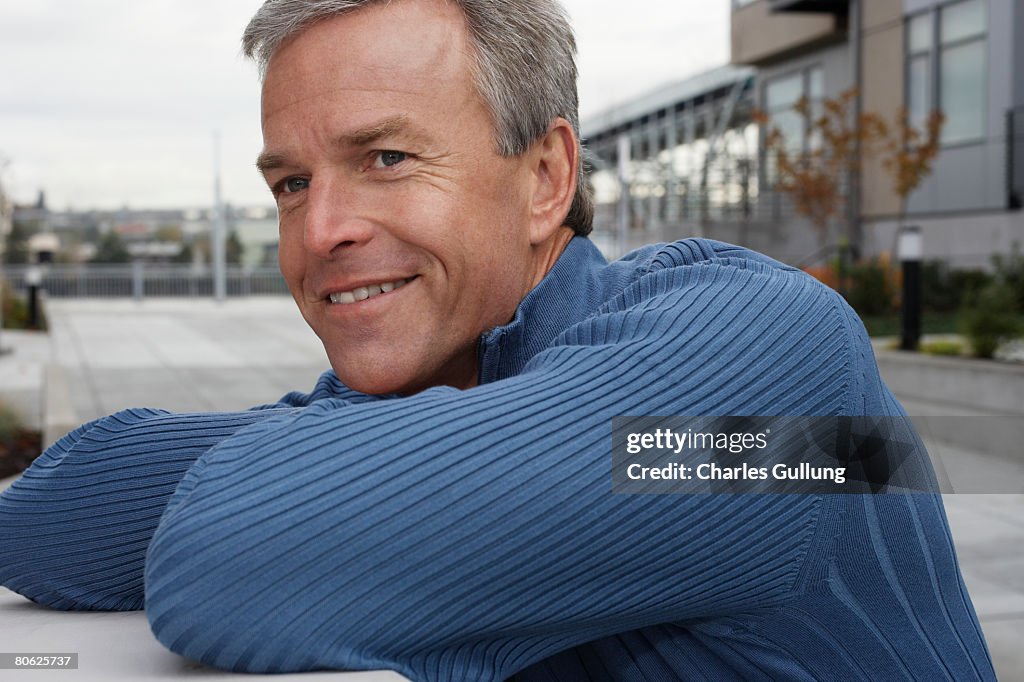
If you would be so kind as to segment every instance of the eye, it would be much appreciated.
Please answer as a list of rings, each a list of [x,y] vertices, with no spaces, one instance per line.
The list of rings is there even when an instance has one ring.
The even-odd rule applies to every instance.
[[[293,193],[301,191],[309,187],[309,181],[307,178],[299,177],[289,177],[279,186],[284,193]]]
[[[376,158],[374,162],[374,168],[384,168],[394,166],[406,160],[409,156],[404,152],[392,150],[384,150],[376,153]]]

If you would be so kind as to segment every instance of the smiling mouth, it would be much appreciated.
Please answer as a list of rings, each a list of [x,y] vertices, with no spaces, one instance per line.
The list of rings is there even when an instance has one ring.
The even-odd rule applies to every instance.
[[[389,293],[401,288],[419,276],[415,276],[390,282],[385,282],[358,287],[348,291],[337,292],[333,293],[328,296],[329,301],[333,304],[350,304],[366,300],[384,293]]]

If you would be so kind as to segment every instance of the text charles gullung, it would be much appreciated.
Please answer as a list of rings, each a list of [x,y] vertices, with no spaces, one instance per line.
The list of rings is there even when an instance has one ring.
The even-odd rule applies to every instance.
[[[845,483],[846,467],[816,467],[804,462],[796,465],[780,463],[770,467],[755,467],[744,463],[740,466],[726,467],[713,462],[706,462],[694,467],[679,463],[669,463],[659,467],[650,467],[635,462],[626,467],[627,478],[634,480],[766,480],[770,477],[776,480],[830,480],[837,484]],[[706,433],[689,430],[685,432],[675,432],[670,429],[658,429],[653,433],[630,433],[627,437],[626,451],[630,454],[636,454],[647,449],[670,450],[676,455],[685,449],[709,449],[726,450],[735,454],[752,448],[763,449],[767,446],[767,433]]]

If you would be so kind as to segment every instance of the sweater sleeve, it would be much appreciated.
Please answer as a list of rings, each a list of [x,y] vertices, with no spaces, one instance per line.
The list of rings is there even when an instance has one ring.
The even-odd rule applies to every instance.
[[[8,490],[0,495],[0,584],[40,604],[64,610],[133,610],[143,608],[143,563],[146,549],[169,498],[188,469],[202,453],[245,426],[305,407],[319,400],[330,399],[339,404],[373,402],[387,397],[360,394],[343,385],[331,369],[322,374],[310,393],[291,392],[277,402],[234,413],[172,413],[155,409],[127,409],[79,427],[48,448]]]
[[[129,610],[143,608],[143,564],[145,551],[167,502],[187,469],[208,449],[244,426],[289,412],[294,409],[281,406],[252,411],[216,414],[172,414],[164,410],[146,409],[125,410],[78,427],[46,450],[0,497],[0,584],[40,604],[64,610]]]
[[[803,275],[759,268],[703,264],[646,274],[594,315],[566,330],[516,376],[464,391],[436,387],[412,397],[364,405],[341,405],[328,400],[241,430],[201,457],[186,476],[153,539],[146,562],[146,611],[155,636],[176,653],[222,668],[252,672],[390,668],[414,680],[501,680],[543,658],[586,641],[658,623],[686,621],[776,605],[788,599],[817,523],[821,498],[795,495],[620,495],[611,493],[611,416],[623,414],[838,414],[847,409],[851,380],[850,336],[837,298]]]

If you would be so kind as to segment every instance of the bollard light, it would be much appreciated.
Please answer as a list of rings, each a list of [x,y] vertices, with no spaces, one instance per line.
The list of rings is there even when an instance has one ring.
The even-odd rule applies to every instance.
[[[898,257],[901,262],[921,262],[923,255],[923,239],[919,226],[911,225],[900,228],[897,247]]]
[[[25,280],[27,287],[28,299],[27,303],[28,313],[28,327],[31,329],[38,329],[40,325],[39,302],[39,289],[42,282],[43,275],[41,267],[34,265],[28,268],[25,275]]]
[[[25,282],[28,287],[39,287],[42,282],[42,269],[38,266],[34,265],[27,268],[25,275]]]
[[[900,227],[897,247],[898,257],[901,263],[903,280],[901,313],[902,319],[901,350],[917,351],[921,334],[921,294],[920,290],[921,270],[921,261],[923,257],[923,237],[919,227],[913,225]]]

